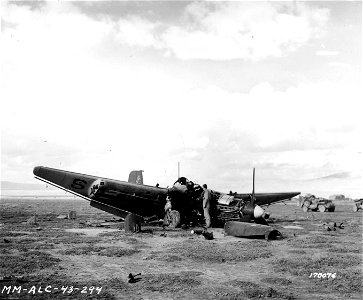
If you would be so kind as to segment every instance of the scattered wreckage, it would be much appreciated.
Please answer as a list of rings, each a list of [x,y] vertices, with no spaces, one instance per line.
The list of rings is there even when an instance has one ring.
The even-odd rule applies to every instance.
[[[333,224],[327,223],[328,224],[324,223],[323,225],[323,228],[327,231],[336,231],[338,229],[343,229],[345,228],[342,222],[341,224],[340,222],[339,226],[335,221]]]
[[[251,224],[243,222],[229,221],[224,224],[225,234],[238,237],[250,237],[250,238],[263,236],[266,240],[280,238],[283,236],[279,231],[275,229],[270,226],[259,224]]]
[[[360,209],[363,210],[363,198],[359,199],[354,200],[353,209],[354,212],[356,212]]]
[[[308,194],[304,196],[299,196],[298,202],[298,206],[302,208],[304,212],[313,211],[315,212],[319,210],[321,212],[326,212],[326,211],[330,212],[334,212],[335,210],[335,205],[332,200],[324,199],[326,198],[316,197],[317,196],[310,194]]]

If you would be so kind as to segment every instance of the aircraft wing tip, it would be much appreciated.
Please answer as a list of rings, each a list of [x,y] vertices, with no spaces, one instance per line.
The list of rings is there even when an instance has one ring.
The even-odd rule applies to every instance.
[[[35,176],[39,176],[40,170],[42,167],[40,166],[36,166],[35,168],[34,166],[33,173]]]

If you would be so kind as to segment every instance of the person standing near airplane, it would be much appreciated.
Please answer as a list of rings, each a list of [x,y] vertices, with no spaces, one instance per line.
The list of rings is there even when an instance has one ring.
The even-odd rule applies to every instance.
[[[203,191],[204,189],[203,196],[203,208],[204,216],[206,224],[206,228],[212,227],[211,226],[211,220],[209,212],[210,208],[210,202],[211,194],[209,190],[207,189],[207,185],[205,184],[203,184]]]

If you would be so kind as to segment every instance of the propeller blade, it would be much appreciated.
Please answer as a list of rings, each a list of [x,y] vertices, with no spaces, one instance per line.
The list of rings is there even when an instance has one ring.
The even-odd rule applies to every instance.
[[[253,206],[255,202],[255,168],[253,168],[253,185],[252,196],[252,200],[251,202]]]

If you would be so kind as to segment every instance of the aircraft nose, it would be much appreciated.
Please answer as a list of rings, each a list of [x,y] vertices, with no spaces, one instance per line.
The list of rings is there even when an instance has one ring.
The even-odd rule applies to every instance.
[[[262,216],[264,212],[264,211],[260,206],[256,205],[254,209],[254,216],[255,218],[259,218],[262,217]]]

